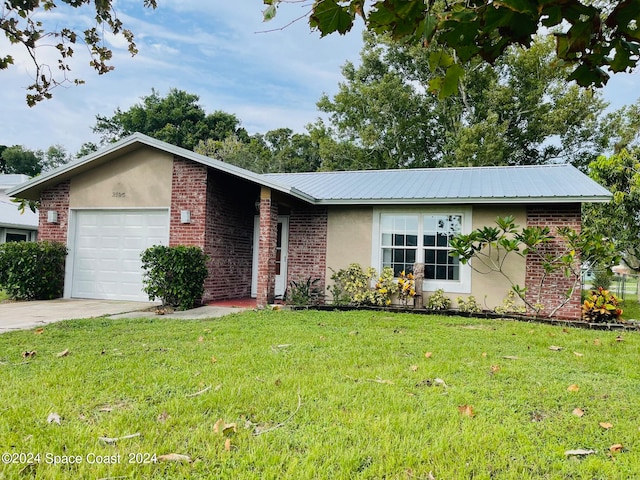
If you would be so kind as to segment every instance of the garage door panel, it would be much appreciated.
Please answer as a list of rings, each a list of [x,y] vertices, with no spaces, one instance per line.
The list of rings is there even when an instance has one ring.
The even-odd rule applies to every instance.
[[[168,245],[168,214],[167,210],[149,211],[80,211],[76,212],[76,226],[71,295],[78,298],[94,298],[136,300],[148,300],[147,296],[142,290],[142,272],[140,256],[143,250],[152,245]]]

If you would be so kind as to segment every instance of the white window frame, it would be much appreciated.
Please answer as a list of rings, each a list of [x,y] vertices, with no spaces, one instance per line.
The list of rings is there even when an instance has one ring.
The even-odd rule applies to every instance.
[[[468,206],[453,206],[440,206],[413,208],[374,208],[373,215],[372,250],[371,264],[380,272],[382,268],[382,236],[381,227],[383,215],[414,215],[418,217],[418,243],[415,262],[424,263],[424,253],[425,247],[423,243],[424,232],[423,227],[424,215],[460,215],[462,219],[462,233],[469,233],[472,229],[472,208]],[[471,269],[469,265],[460,264],[459,280],[435,280],[423,279],[423,291],[433,291],[441,289],[449,293],[471,293]]]

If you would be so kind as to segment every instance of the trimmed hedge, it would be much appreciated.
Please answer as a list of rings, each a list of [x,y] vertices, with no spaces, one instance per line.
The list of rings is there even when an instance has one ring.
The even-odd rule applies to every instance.
[[[0,245],[0,286],[7,294],[11,298],[15,300],[44,300],[62,297],[63,293],[65,270],[65,259],[68,252],[64,244],[56,242],[41,241],[43,242],[11,242]]]
[[[204,281],[208,274],[206,265],[207,257],[199,247],[179,246],[170,247],[158,245],[149,248],[143,252],[141,256],[143,269],[145,270],[143,278],[143,289],[149,296],[149,300],[161,299],[164,305],[168,305],[183,310],[192,308],[202,299],[204,292]]]

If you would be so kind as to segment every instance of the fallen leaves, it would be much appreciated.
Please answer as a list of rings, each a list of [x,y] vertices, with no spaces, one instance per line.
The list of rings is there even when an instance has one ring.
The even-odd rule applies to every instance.
[[[474,417],[475,413],[472,406],[468,405],[461,405],[463,406],[458,406],[458,410],[461,415],[463,416]]]
[[[60,425],[61,423],[61,419],[60,415],[54,412],[53,412],[49,414],[47,418],[47,423],[49,424],[54,423]]]
[[[65,349],[64,351],[60,352],[56,355],[57,358],[61,358],[69,355],[70,352],[69,349]]]
[[[414,372],[418,370],[418,365],[412,365],[409,367],[411,371],[415,371]]]
[[[237,423],[226,423],[221,417],[214,425],[214,433],[221,435],[228,435],[232,433],[237,433]]]
[[[114,444],[118,442],[119,441],[139,437],[142,435],[139,433],[133,433],[135,434],[131,434],[120,437],[98,437],[98,440],[107,444]]]
[[[568,456],[584,456],[594,454],[596,453],[596,451],[591,449],[576,449],[572,450],[569,450],[565,451],[565,455]]]
[[[498,373],[500,370],[500,366],[498,365],[491,365],[490,370],[490,374],[493,374],[491,375]]]
[[[44,328],[37,328],[34,332],[34,334],[40,335],[41,334],[44,332]]]
[[[429,351],[430,352],[426,352],[424,356],[426,357],[424,358],[430,359],[432,357],[433,353]]]
[[[554,351],[559,351],[563,350],[563,347],[552,345],[553,346],[549,346],[549,350]]]
[[[504,356],[501,358],[512,360],[519,360],[519,357],[515,356]]]
[[[203,394],[210,390],[213,387],[209,386],[195,393],[186,395],[187,398],[192,398]]]
[[[580,387],[579,386],[575,384],[572,384],[568,386],[567,391],[571,392],[575,392],[579,391]]]
[[[574,351],[573,354],[578,357],[583,357],[584,355],[584,354],[577,352]]]
[[[606,430],[607,430],[613,427],[613,425],[611,423],[607,422],[599,422],[599,426]]]
[[[26,359],[29,359],[35,357],[37,353],[34,349],[33,351],[25,351],[22,353],[22,357]]]
[[[624,448],[625,447],[621,444],[614,444],[609,447],[609,451],[612,453],[614,453],[621,452]]]
[[[585,413],[581,408],[575,408],[572,412],[572,414],[578,417],[583,417]]]
[[[191,457],[187,455],[174,453],[169,454],[161,455],[157,457],[157,461],[168,462],[192,463]]]

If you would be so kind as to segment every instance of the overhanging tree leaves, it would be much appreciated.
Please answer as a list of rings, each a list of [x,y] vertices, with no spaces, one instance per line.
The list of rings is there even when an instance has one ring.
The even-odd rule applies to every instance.
[[[5,0],[0,11],[0,29],[12,45],[19,45],[25,48],[34,65],[33,83],[27,86],[26,102],[30,107],[45,99],[51,98],[53,88],[68,82],[80,84],[84,81],[80,79],[69,80],[67,75],[70,70],[69,59],[74,56],[76,46],[83,42],[88,48],[90,55],[89,65],[99,74],[107,73],[115,68],[109,63],[112,58],[112,50],[106,47],[104,40],[107,33],[123,36],[127,43],[129,52],[134,56],[137,52],[133,33],[126,29],[113,8],[114,0]],[[93,25],[83,29],[74,25],[65,26],[45,27],[46,14],[54,12],[59,6],[63,6],[85,10],[93,20]],[[58,52],[57,66],[44,64],[39,54],[41,48],[52,45]],[[10,53],[0,51],[0,70],[9,68],[15,61]],[[143,6],[156,9],[157,0],[143,0]]]
[[[308,24],[323,36],[336,32],[344,34],[351,30],[357,17],[362,18],[367,30],[378,33],[387,33],[397,40],[426,45],[433,43],[452,49],[461,63],[474,58],[480,58],[492,64],[511,45],[530,47],[536,34],[543,28],[555,36],[556,49],[559,60],[574,65],[566,78],[584,86],[603,86],[609,78],[607,71],[618,72],[630,71],[640,61],[640,0],[621,0],[602,2],[574,0],[508,0],[494,1],[482,0],[439,2],[432,0],[376,0],[370,3],[360,0],[316,0],[311,7]],[[278,6],[283,3],[299,3],[292,0],[262,0],[268,7],[264,13],[265,21],[274,18]],[[448,66],[442,79],[450,83],[460,78],[462,72],[454,61]]]

